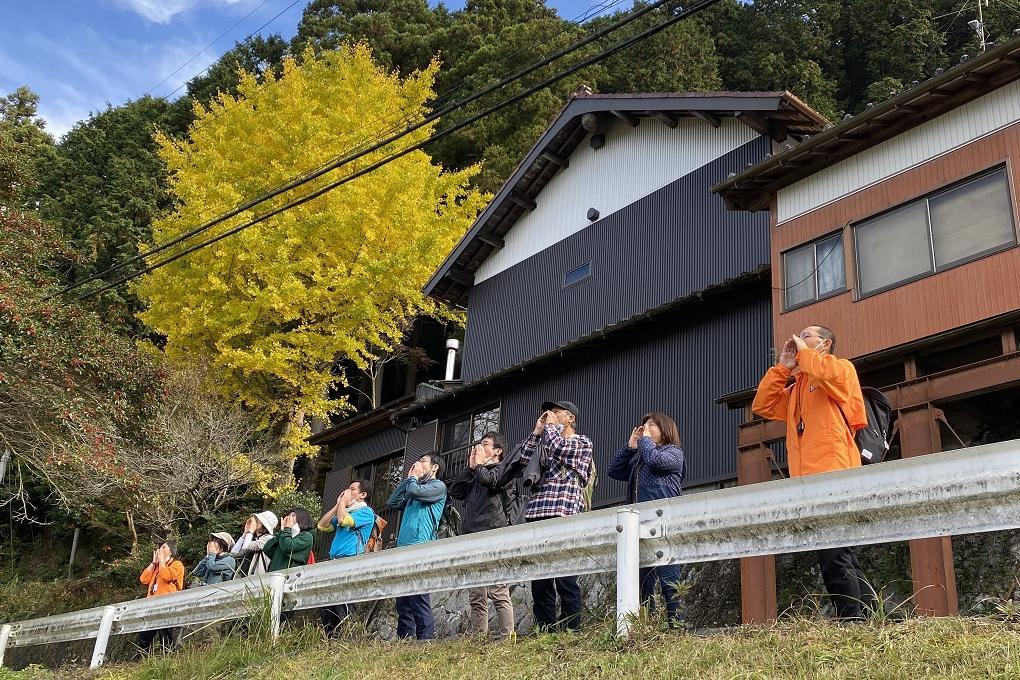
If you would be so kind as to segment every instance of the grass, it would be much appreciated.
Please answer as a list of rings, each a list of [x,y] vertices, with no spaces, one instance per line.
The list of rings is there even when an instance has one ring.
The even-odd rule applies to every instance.
[[[661,631],[658,626],[639,624],[630,640],[617,640],[605,626],[579,634],[545,635],[492,644],[466,639],[419,644],[383,642],[358,635],[327,641],[312,627],[286,631],[274,647],[257,625],[246,640],[233,638],[190,644],[172,654],[151,657],[139,663],[112,665],[94,673],[83,669],[0,671],[0,680],[50,680],[55,678],[154,679],[214,679],[355,678],[361,680],[448,679],[542,680],[580,678],[695,678],[701,679],[822,678],[837,680],[924,678],[1020,678],[1020,626],[1009,621],[986,618],[911,619],[897,624],[877,623],[842,626],[807,618],[795,618],[765,627],[746,627],[706,636]]]

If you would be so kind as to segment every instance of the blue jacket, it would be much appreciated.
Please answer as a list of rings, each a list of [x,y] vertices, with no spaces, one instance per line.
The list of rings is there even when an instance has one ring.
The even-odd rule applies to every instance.
[[[400,483],[387,502],[389,509],[404,509],[396,543],[397,547],[422,543],[435,540],[447,496],[447,489],[444,483],[437,479],[432,479],[421,485],[415,477],[409,477]]]
[[[354,521],[354,528],[341,527],[336,517],[330,519],[335,533],[331,543],[329,555],[331,559],[353,556],[363,553],[370,537],[375,523],[376,516],[371,507],[365,505],[354,510],[350,514]]]
[[[236,567],[236,559],[228,554],[216,555],[207,554],[192,571],[192,575],[201,578],[204,585],[210,585],[219,583],[230,580],[233,578]]]
[[[637,449],[631,449],[626,445],[613,457],[607,472],[610,478],[628,482],[627,493],[627,503],[641,502],[678,496],[682,495],[682,485],[686,471],[685,455],[682,449],[674,444],[668,444],[656,447],[650,438],[646,436],[639,439]]]

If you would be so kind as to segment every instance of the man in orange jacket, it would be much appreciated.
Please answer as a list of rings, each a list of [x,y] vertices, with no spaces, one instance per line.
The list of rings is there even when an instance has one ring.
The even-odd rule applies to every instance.
[[[824,326],[810,326],[786,341],[776,366],[769,369],[759,384],[752,407],[753,412],[767,419],[785,421],[787,425],[786,446],[790,476],[794,477],[857,467],[861,465],[860,453],[854,440],[856,431],[867,426],[867,418],[858,377],[852,363],[833,354],[836,339],[833,332]],[[873,592],[865,580],[855,553],[851,548],[819,549],[818,556],[826,588],[840,619],[852,620],[864,618],[862,604],[873,602]]]

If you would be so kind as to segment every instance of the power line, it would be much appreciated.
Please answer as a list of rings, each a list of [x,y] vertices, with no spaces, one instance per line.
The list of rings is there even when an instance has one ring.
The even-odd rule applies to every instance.
[[[467,104],[535,71],[562,57],[598,39],[672,0],[660,0],[629,17],[623,19],[558,52],[548,56],[464,99],[436,111],[415,125],[411,125],[412,117],[406,117],[377,135],[350,148],[342,156],[334,158],[305,173],[294,178],[275,190],[267,192],[169,241],[91,275],[64,288],[61,293],[69,292],[126,266],[169,248],[263,202],[325,174],[345,163],[355,160],[392,142]],[[587,10],[582,16],[586,16],[607,2],[603,0]],[[620,4],[624,0],[614,0],[595,14]],[[451,94],[465,87],[461,84],[446,91]],[[397,134],[401,122],[409,126]],[[550,38],[556,37],[566,31],[564,27]],[[511,58],[525,49],[521,48],[507,57]],[[191,131],[192,134],[203,127],[204,123]],[[359,129],[365,129],[367,124]]]
[[[60,293],[67,293],[124,267],[166,250],[256,206],[382,148],[449,114],[570,54],[615,31],[662,6],[677,0],[658,0],[633,11],[611,24],[585,37],[462,99],[433,112],[417,122],[366,147],[362,145],[342,157],[333,159],[311,171],[243,203],[224,213],[173,238],[168,241],[65,287]]]
[[[227,29],[211,42],[196,53],[189,59],[175,70],[154,86],[145,92],[145,95],[152,93],[169,80],[224,37],[260,9],[267,4],[270,0],[264,0],[242,18]]]
[[[493,113],[509,106],[582,69],[599,62],[657,33],[720,1],[718,0],[701,0],[671,17],[584,60],[543,80],[528,88],[440,132],[434,133],[424,140],[401,150],[345,177],[330,183],[304,196],[211,238],[187,248],[178,253],[147,266],[139,271],[123,277],[96,290],[82,294],[76,299],[82,299],[107,291],[133,279],[167,265],[191,253],[206,247],[288,210],[308,202],[354,180],[445,137]]]
[[[243,40],[239,41],[239,45],[247,42],[299,3],[306,0],[294,0],[277,14],[264,23],[254,31],[248,34]],[[164,97],[168,100],[183,88],[186,87],[188,81],[187,80]],[[193,76],[191,80],[209,71],[215,63],[215,62]]]

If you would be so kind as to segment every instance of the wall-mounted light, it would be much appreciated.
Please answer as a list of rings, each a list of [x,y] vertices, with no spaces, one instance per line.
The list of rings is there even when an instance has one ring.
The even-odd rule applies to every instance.
[[[587,219],[592,222],[599,220],[600,214],[596,208],[592,207],[587,210]]]

